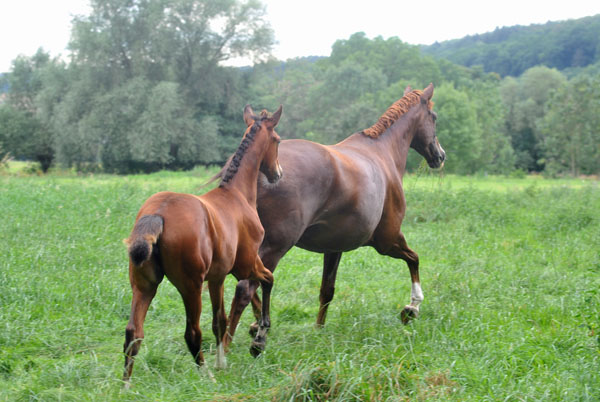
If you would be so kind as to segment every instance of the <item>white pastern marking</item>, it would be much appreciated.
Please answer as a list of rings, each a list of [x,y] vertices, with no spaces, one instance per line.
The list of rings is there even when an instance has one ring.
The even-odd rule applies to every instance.
[[[424,296],[419,282],[414,282],[413,284],[412,282],[411,295],[411,306],[415,306],[418,310],[420,303],[424,300]]]
[[[217,349],[216,362],[216,368],[219,369],[225,369],[227,368],[227,364],[225,354],[223,343],[220,343]]]

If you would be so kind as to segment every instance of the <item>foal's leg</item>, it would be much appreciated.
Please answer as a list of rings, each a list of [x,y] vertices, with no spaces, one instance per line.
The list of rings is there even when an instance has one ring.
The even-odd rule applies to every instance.
[[[217,348],[216,363],[216,367],[220,369],[226,369],[226,361],[223,341],[226,331],[227,323],[227,319],[224,308],[224,288],[223,281],[209,281],[209,290],[211,299],[213,314],[212,328],[216,339]]]
[[[163,277],[162,273],[155,270],[151,262],[141,267],[130,267],[130,279],[133,293],[130,317],[126,329],[124,348],[125,360],[123,380],[128,384],[133,369],[134,359],[139,351],[141,343],[144,337],[143,325],[150,304],[156,293],[157,288]]]
[[[273,275],[269,270],[265,268],[260,258],[257,256],[256,261],[256,265],[262,277],[260,280],[262,291],[262,306],[261,317],[259,321],[259,325],[258,330],[250,348],[250,352],[255,358],[265,349],[266,341],[266,335],[271,325],[270,318],[270,296],[273,284]]]
[[[204,362],[203,354],[201,350],[202,340],[202,334],[199,325],[200,316],[202,307],[202,282],[197,286],[192,285],[187,288],[185,293],[181,292],[186,312],[186,328],[184,337],[186,341],[189,350],[194,358],[197,365],[202,365]]]
[[[342,254],[341,252],[337,252],[333,253],[324,253],[324,262],[321,287],[320,292],[320,306],[316,324],[317,327],[322,327],[325,322],[328,307],[333,298],[335,289],[335,283],[337,271]]]

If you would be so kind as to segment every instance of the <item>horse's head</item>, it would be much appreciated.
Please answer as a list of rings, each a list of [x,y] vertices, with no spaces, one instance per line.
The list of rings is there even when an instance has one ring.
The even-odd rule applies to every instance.
[[[245,135],[252,131],[255,131],[254,137],[256,142],[260,142],[264,147],[264,153],[259,170],[265,175],[270,183],[276,183],[282,177],[283,173],[278,161],[278,147],[281,140],[279,136],[274,129],[277,125],[282,113],[282,105],[270,117],[267,111],[263,110],[259,116],[255,115],[250,105],[246,105],[244,112],[244,119],[248,127],[247,128]]]
[[[446,155],[437,138],[436,133],[436,113],[431,110],[430,105],[430,101],[433,95],[433,84],[429,84],[429,86],[423,90],[420,101],[420,110],[417,129],[414,137],[411,143],[411,147],[424,157],[431,168],[439,168],[443,166]]]

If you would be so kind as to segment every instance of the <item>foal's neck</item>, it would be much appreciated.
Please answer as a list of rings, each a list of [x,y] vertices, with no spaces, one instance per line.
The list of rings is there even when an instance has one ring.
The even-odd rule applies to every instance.
[[[250,204],[255,206],[257,197],[257,185],[259,170],[264,154],[264,149],[263,140],[257,136],[244,154],[241,160],[237,171],[229,181],[221,184],[221,187],[238,190],[248,202]]]

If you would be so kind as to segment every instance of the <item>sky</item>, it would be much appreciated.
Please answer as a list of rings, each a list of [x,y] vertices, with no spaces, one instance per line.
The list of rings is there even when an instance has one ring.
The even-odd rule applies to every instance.
[[[369,39],[381,36],[386,39],[394,36],[409,44],[429,44],[492,31],[498,27],[536,24],[578,18],[600,14],[600,1],[592,0],[551,1],[545,0],[504,0],[500,1],[448,0],[410,1],[384,0],[262,0],[267,10],[267,19],[274,30],[277,43],[272,54],[280,60],[313,55],[328,56],[335,41],[349,38],[353,33],[364,32]],[[19,55],[32,56],[40,46],[54,57],[68,54],[66,49],[70,36],[71,20],[76,15],[86,15],[90,13],[89,0],[3,0],[0,5],[0,72],[10,71],[12,61]],[[235,65],[249,64],[248,60],[236,60],[229,63]]]

